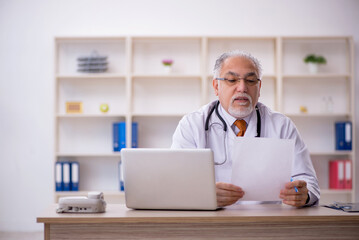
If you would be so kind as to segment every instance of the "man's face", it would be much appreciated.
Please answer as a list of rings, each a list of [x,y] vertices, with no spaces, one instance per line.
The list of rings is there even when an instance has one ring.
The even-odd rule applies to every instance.
[[[233,79],[242,78],[238,83],[238,81],[233,84],[230,84],[226,81],[220,80],[220,84],[218,84],[218,80],[214,79],[213,82],[213,86],[216,94],[219,98],[219,100],[224,109],[231,115],[236,118],[243,118],[249,115],[254,109],[260,95],[261,82],[260,81],[256,84],[252,86],[246,84],[243,78],[247,78],[248,79],[253,78],[255,79],[259,77],[257,69],[251,61],[245,58],[241,57],[231,57],[226,59],[223,63],[219,78]]]

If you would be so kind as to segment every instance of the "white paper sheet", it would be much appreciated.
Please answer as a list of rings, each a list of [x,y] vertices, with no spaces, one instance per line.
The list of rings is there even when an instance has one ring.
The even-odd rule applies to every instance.
[[[281,189],[285,187],[285,183],[290,182],[291,176],[292,163],[294,158],[294,140],[263,138],[237,138],[234,144],[234,151],[232,157],[233,161],[232,170],[232,183],[240,187],[244,190],[245,194],[241,201],[280,201],[279,195]]]

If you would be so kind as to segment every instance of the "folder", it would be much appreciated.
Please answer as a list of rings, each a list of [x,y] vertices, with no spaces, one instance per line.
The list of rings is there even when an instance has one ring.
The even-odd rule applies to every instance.
[[[126,147],[126,123],[124,122],[118,122],[113,124],[113,150],[116,151],[120,151],[121,149]]]
[[[79,189],[79,163],[77,162],[71,162],[71,191],[78,191]]]
[[[137,148],[138,146],[138,123],[136,122],[132,122],[132,148]]]
[[[124,182],[123,171],[122,162],[119,162],[118,165],[119,181],[119,189],[120,191],[124,191]]]
[[[335,125],[335,130],[336,146],[336,150],[352,150],[352,123],[348,121],[344,122],[336,122]]]
[[[344,184],[344,188],[347,189],[352,189],[352,164],[351,160],[344,160],[345,168],[344,166],[345,172],[344,177],[345,179]]]
[[[126,148],[126,122],[116,122],[118,123],[113,123],[113,151],[119,151],[123,148]],[[131,139],[132,137],[131,146],[133,148],[137,148],[138,146],[138,123],[133,121],[132,126],[132,132]]]
[[[62,163],[63,173],[63,191],[70,191],[70,163],[68,162],[64,162]]]
[[[63,191],[63,182],[62,163],[60,162],[56,162],[55,165],[55,187],[56,191]]]
[[[332,189],[344,189],[344,161],[342,160],[331,160],[329,163],[329,188]]]

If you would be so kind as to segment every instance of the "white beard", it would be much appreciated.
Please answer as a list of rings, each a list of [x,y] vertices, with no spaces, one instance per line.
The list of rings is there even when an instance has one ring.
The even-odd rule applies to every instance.
[[[254,109],[252,103],[252,99],[249,94],[244,93],[241,93],[237,94],[232,97],[231,102],[228,109],[229,112],[233,117],[242,119],[243,118],[247,117],[248,115],[252,113],[253,109]],[[234,107],[233,104],[234,100],[239,97],[245,97],[249,99],[249,106],[247,107],[243,110]]]

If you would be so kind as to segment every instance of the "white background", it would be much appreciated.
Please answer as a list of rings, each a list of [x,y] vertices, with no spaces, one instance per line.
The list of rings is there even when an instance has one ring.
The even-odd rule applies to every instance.
[[[42,224],[36,224],[36,218],[53,200],[53,183],[54,117],[54,60],[53,41],[55,36],[117,36],[135,35],[203,36],[231,35],[238,36],[283,36],[350,35],[354,37],[356,53],[356,63],[359,63],[359,0],[306,0],[298,1],[276,0],[254,0],[250,1],[238,0],[172,0],[42,0],[0,0],[0,231],[37,231],[43,228]],[[359,68],[356,67],[356,90],[359,89]],[[356,126],[359,120],[357,103]],[[359,164],[357,164],[357,174],[359,171]]]

